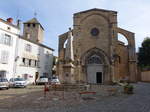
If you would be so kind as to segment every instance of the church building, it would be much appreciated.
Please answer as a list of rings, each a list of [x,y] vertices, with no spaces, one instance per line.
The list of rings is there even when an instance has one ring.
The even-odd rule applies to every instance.
[[[59,36],[58,56],[57,73],[61,82],[64,83],[78,83],[101,84],[108,84],[112,82],[117,82],[123,79],[128,79],[132,82],[136,82],[137,67],[136,64],[135,39],[134,33],[118,27],[117,16],[117,12],[115,11],[99,9],[91,9],[84,11],[80,12],[73,15],[73,29],[69,28],[69,31]],[[127,46],[122,42],[118,40],[118,35],[122,35],[127,39],[128,43]]]

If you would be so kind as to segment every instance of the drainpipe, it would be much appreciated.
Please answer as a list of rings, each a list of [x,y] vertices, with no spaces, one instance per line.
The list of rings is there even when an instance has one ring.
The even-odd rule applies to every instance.
[[[15,78],[16,74],[17,62],[19,58],[18,54],[18,50],[19,40],[20,33],[21,33],[19,29],[16,39],[15,50],[15,57],[13,69],[13,78]]]

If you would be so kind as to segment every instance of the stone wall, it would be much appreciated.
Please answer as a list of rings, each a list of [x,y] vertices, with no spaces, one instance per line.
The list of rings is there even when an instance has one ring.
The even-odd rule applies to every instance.
[[[128,55],[129,55],[128,51],[128,47],[123,44],[125,43],[119,42],[118,43],[117,51],[118,59],[117,61],[116,59],[115,69],[115,73],[116,71],[115,75],[116,73],[115,77],[116,75],[115,79],[119,80],[124,78],[127,77],[129,78],[129,65],[128,61],[129,59]]]
[[[150,71],[142,71],[141,74],[141,81],[148,82],[150,82]]]

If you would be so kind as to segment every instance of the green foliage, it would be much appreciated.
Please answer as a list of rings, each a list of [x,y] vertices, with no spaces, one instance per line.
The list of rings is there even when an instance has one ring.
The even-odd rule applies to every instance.
[[[134,89],[133,85],[130,85],[129,83],[125,85],[124,88],[124,93],[129,94],[133,94],[133,89]]]
[[[123,87],[126,88],[133,89],[134,88],[133,85],[127,84]]]
[[[150,39],[148,36],[147,39],[146,37],[142,43],[142,45],[139,49],[138,58],[138,64],[142,69],[145,68],[149,69],[150,67]]]

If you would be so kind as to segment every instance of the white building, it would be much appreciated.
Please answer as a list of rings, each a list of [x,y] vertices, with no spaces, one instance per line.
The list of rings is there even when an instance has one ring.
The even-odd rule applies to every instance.
[[[10,39],[11,42],[10,43],[11,45],[7,46],[9,45],[0,44],[1,46],[0,51],[3,52],[4,50],[9,51],[9,57],[1,55],[3,56],[0,56],[5,58],[1,61],[6,61],[5,57],[6,59],[7,57],[7,63],[1,63],[0,66],[0,71],[1,76],[5,77],[9,79],[13,77],[22,77],[30,81],[31,83],[35,81],[38,77],[43,76],[47,77],[51,77],[52,73],[53,57],[53,49],[46,46],[42,44],[43,36],[43,32],[44,30],[40,23],[35,19],[37,18],[34,18],[29,21],[25,23],[24,22],[24,27],[23,36],[20,36],[19,34],[20,30],[13,25],[17,30],[14,35],[12,35],[10,36],[13,37],[13,45],[12,42],[12,38]],[[2,20],[4,23],[4,24],[8,25],[12,24]],[[10,69],[8,72],[8,68]],[[7,54],[6,52],[5,55]]]
[[[9,80],[12,76],[13,78],[14,72],[14,67],[15,57],[16,41],[19,35],[20,31],[20,29],[16,26],[11,23],[12,21],[12,19],[10,18],[8,19],[6,20],[8,21],[3,21],[5,20],[0,19],[0,77],[7,77]]]
[[[53,49],[47,47],[42,44],[37,43],[26,39],[22,37],[19,37],[18,40],[18,48],[16,64],[16,69],[15,76],[18,77],[22,77],[29,80],[30,82],[34,82],[36,78],[37,77],[41,76],[50,77],[52,74],[53,55]]]

